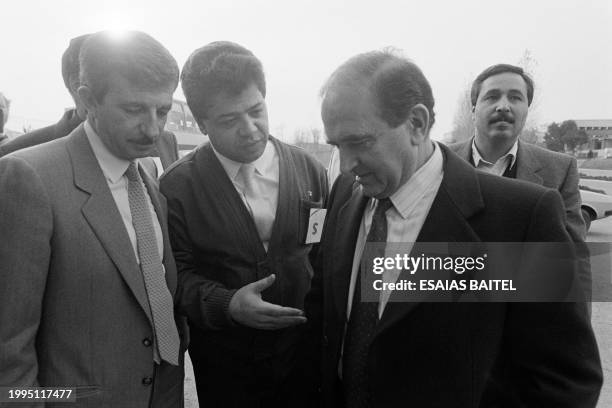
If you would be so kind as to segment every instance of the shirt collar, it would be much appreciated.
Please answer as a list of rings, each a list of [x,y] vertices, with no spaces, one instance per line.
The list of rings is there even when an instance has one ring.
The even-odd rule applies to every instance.
[[[270,169],[273,168],[275,152],[275,148],[268,138],[264,151],[260,157],[251,163],[259,174],[264,175],[270,172]],[[213,151],[231,180],[234,180],[237,175],[240,168],[244,163],[238,162],[228,158],[216,150],[213,144],[210,143]]]
[[[478,167],[481,162],[490,166],[494,165],[496,163],[491,163],[484,159],[481,155],[475,143],[475,137],[472,140],[472,157],[475,167]],[[518,148],[518,138],[508,152],[498,159],[498,161],[502,160],[506,160],[509,155],[510,158],[510,169],[515,165]]]
[[[434,149],[432,156],[394,193],[389,197],[393,205],[402,218],[406,219],[421,201],[424,195],[431,189],[439,185],[438,180],[442,178],[443,172],[443,158],[440,147],[433,141]]]
[[[128,160],[122,159],[117,157],[112,153],[108,149],[101,140],[87,119],[84,124],[85,133],[89,141],[95,156],[106,178],[112,182],[110,183],[117,183],[125,173],[130,163]]]

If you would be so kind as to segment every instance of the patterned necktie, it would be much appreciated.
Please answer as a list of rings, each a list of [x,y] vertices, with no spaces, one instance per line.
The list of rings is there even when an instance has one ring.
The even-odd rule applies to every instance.
[[[128,197],[133,226],[136,234],[138,254],[140,259],[140,268],[143,275],[154,325],[155,339],[159,355],[164,360],[171,364],[178,365],[178,360],[180,340],[174,318],[173,310],[173,301],[167,286],[161,260],[158,253],[157,244],[145,189],[136,164],[131,162],[125,174],[128,179]]]
[[[360,268],[356,281],[350,317],[347,326],[344,342],[342,375],[345,400],[345,407],[365,408],[370,406],[370,399],[367,370],[367,359],[370,342],[378,321],[378,302],[361,302],[361,275],[367,272]],[[370,229],[365,243],[385,243],[387,238],[387,222],[385,214],[392,204],[389,198],[380,199],[374,213]],[[382,248],[375,247],[379,252]]]
[[[240,166],[239,173],[244,186],[244,193],[251,215],[253,219],[259,235],[262,242],[269,242],[275,217],[273,209],[255,179],[255,166],[251,163],[245,163]]]

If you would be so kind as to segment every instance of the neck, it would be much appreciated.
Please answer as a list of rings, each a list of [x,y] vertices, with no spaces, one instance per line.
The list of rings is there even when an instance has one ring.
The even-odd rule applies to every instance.
[[[512,139],[508,139],[498,140],[493,141],[489,138],[485,137],[481,137],[477,134],[475,137],[475,143],[481,156],[487,161],[491,163],[495,163],[498,159],[504,155],[511,149],[514,144],[516,140]]]
[[[413,170],[410,174],[412,174],[422,167],[429,159],[432,155],[434,150],[434,145],[431,140],[427,139],[426,141],[420,144],[417,148],[416,155],[415,166]]]

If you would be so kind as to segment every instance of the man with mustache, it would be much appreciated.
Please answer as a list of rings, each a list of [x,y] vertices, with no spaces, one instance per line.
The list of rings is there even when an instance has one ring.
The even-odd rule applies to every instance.
[[[530,76],[519,67],[507,64],[498,64],[485,69],[474,81],[471,90],[471,98],[473,117],[476,129],[474,137],[465,142],[455,144],[448,146],[457,154],[480,170],[496,175],[528,181],[558,190],[563,198],[567,217],[567,228],[574,242],[583,242],[587,233],[580,209],[581,202],[578,186],[577,162],[573,157],[541,148],[518,140],[520,134],[523,129],[534,94],[534,83]]]
[[[142,168],[138,158],[150,156],[163,130],[179,78],[178,64],[165,47],[149,35],[134,30],[118,37],[107,31],[90,35],[81,47],[78,95],[87,111],[87,119],[67,136],[10,154],[0,159],[0,230],[5,238],[0,241],[0,387],[64,387],[73,389],[74,407],[167,407],[183,407],[183,355],[186,345],[186,322],[173,312],[177,287],[177,272],[168,237],[165,200],[157,188],[156,183]]]
[[[589,252],[585,243],[586,229],[581,213],[581,199],[578,187],[577,161],[571,156],[555,152],[518,140],[525,123],[534,93],[534,84],[532,79],[522,68],[507,64],[497,64],[486,69],[472,82],[471,97],[475,134],[473,138],[465,142],[450,145],[451,150],[480,170],[495,175],[522,180],[558,190],[562,197],[566,213],[565,226],[575,244],[578,255],[579,278],[587,299],[591,297],[591,278]]]
[[[61,69],[63,81],[75,104],[75,108],[67,109],[57,123],[26,133],[0,146],[0,158],[18,150],[48,142],[68,135],[86,119],[87,113],[85,105],[81,102],[77,93],[80,84],[79,79],[80,64],[79,57],[81,46],[91,34],[85,34],[71,39],[67,48],[64,52],[61,59]],[[163,168],[167,168],[171,164],[178,159],[178,147],[176,136],[171,132],[164,130],[157,140],[155,149],[151,152],[152,156],[159,157]],[[140,162],[150,174],[157,175],[157,170],[152,159]]]

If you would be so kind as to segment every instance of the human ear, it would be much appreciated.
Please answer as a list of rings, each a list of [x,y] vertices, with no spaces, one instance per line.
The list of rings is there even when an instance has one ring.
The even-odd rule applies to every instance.
[[[78,88],[76,92],[80,101],[85,107],[87,111],[91,111],[95,108],[97,104],[93,93],[89,87],[85,85],[83,85]],[[76,103],[76,98],[75,101]]]
[[[422,104],[417,104],[410,109],[406,123],[412,136],[412,140],[415,145],[421,143],[428,137],[429,133],[429,122],[430,120],[428,108]]]

